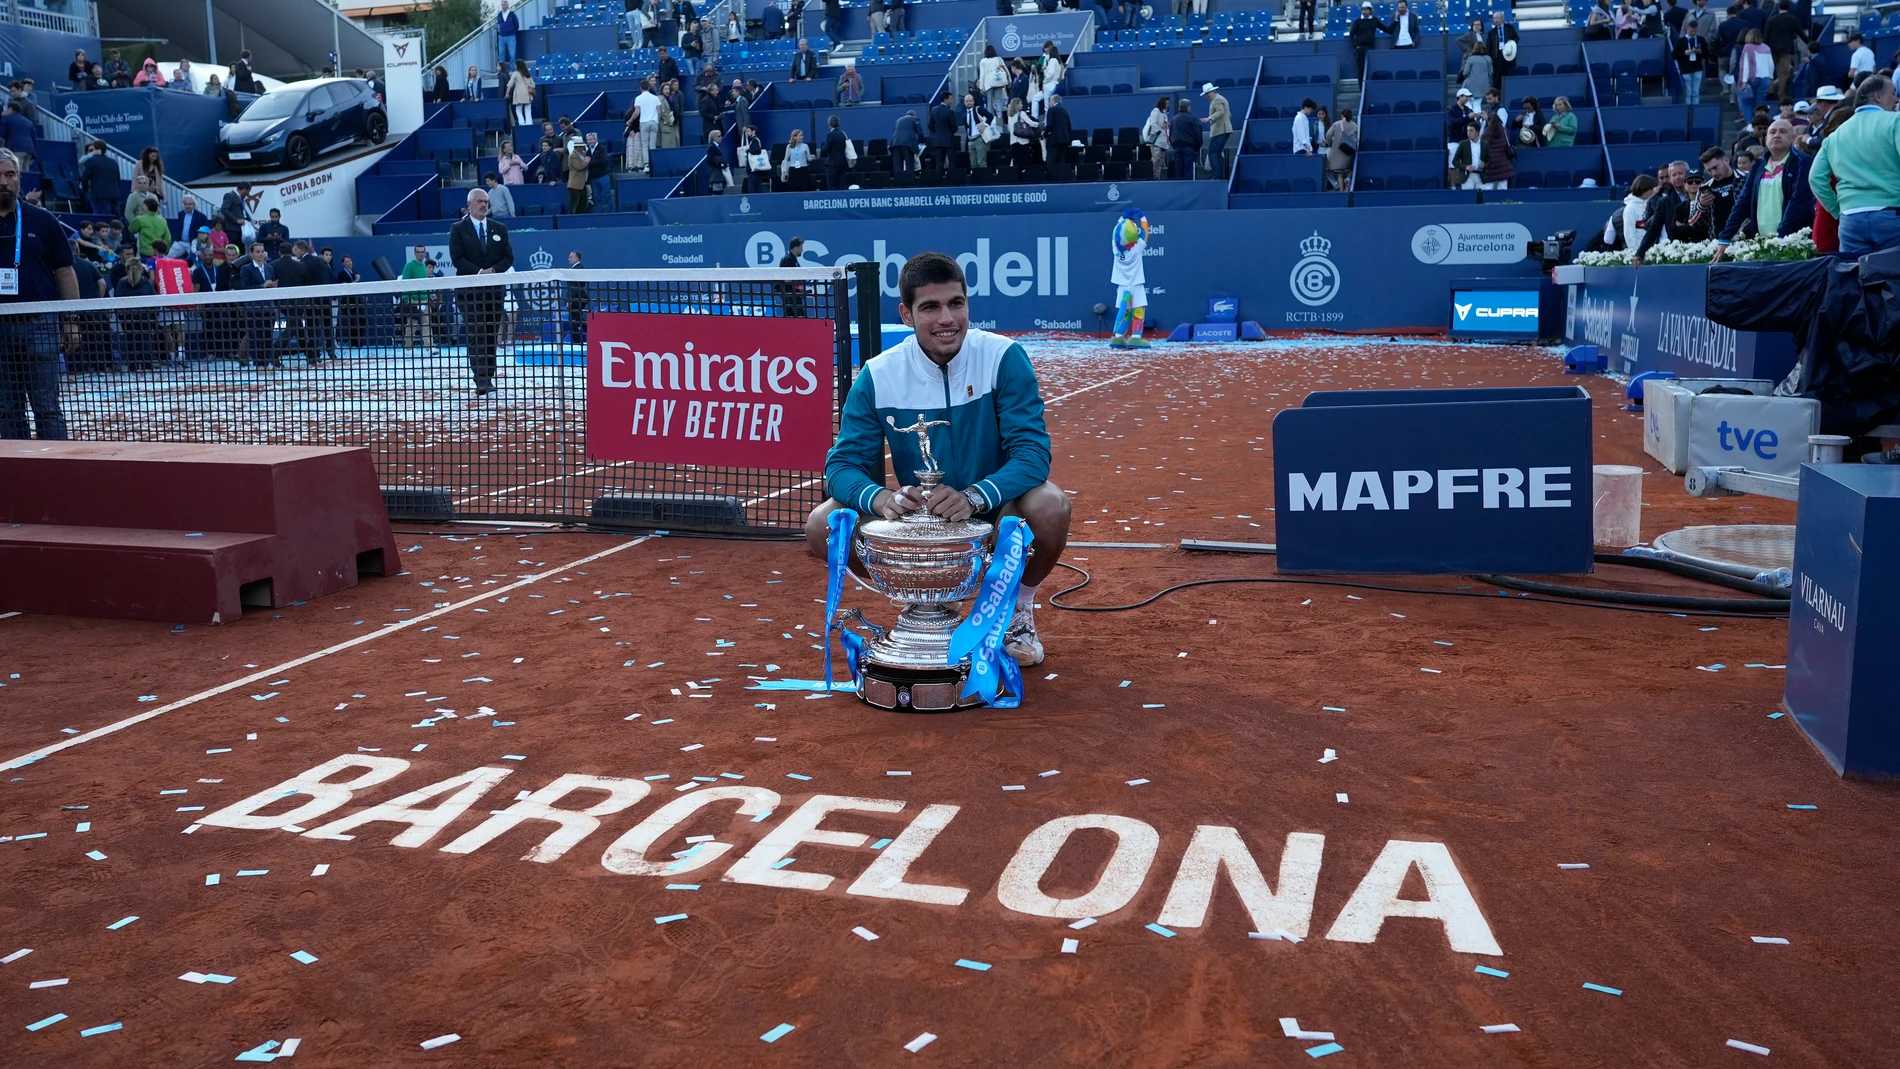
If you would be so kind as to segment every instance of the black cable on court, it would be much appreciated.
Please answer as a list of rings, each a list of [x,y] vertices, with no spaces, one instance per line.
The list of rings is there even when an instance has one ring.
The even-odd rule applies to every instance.
[[[1171,594],[1195,587],[1235,584],[1277,584],[1330,586],[1392,593],[1445,596],[1539,602],[1652,614],[1665,614],[1697,617],[1786,618],[1789,601],[1679,597],[1537,583],[1538,592],[1555,596],[1508,595],[1459,590],[1428,589],[1336,579],[1279,576],[1265,577],[1230,577],[1193,580],[1169,586],[1135,603],[1107,606],[1084,606],[1064,604],[1061,599],[1088,586],[1094,578],[1087,570],[1060,560],[1057,565],[1080,574],[1083,580],[1046,598],[1049,606],[1076,612],[1119,612],[1143,608]],[[1532,585],[1532,581],[1505,576],[1476,576],[1472,577],[1497,586]],[[1629,597],[1585,598],[1574,592],[1617,595]]]

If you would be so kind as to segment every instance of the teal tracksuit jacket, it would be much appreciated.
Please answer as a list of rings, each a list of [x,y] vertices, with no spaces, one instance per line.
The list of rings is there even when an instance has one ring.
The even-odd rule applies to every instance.
[[[924,420],[948,420],[950,425],[931,429],[932,449],[944,473],[943,484],[961,490],[976,486],[990,505],[989,513],[1049,479],[1050,446],[1037,379],[1022,345],[1001,335],[971,328],[958,355],[942,368],[923,353],[913,336],[868,361],[854,381],[845,404],[838,441],[828,455],[826,477],[827,493],[840,503],[868,515],[876,493],[885,487],[884,453],[887,445],[901,485],[913,485],[922,460],[915,433],[894,433],[887,416],[900,428]]]

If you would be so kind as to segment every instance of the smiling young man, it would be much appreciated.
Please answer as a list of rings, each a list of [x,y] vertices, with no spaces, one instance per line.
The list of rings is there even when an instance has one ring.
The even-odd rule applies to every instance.
[[[1039,585],[1055,567],[1068,538],[1071,507],[1066,495],[1049,479],[1050,448],[1038,383],[1024,348],[1008,337],[970,328],[966,279],[954,258],[929,251],[910,258],[899,273],[900,315],[915,334],[867,361],[853,383],[840,422],[840,435],[828,457],[825,482],[830,497],[811,512],[805,531],[813,555],[825,560],[830,512],[841,507],[891,520],[923,509],[952,522],[975,516],[993,523],[1004,514],[1022,517],[1033,535],[1033,551],[1026,565],[1005,648],[1023,667],[1041,663],[1045,656],[1032,613]],[[923,421],[947,420],[950,426],[933,430],[931,447],[944,472],[942,484],[929,498],[905,480],[923,464],[915,434],[893,432],[887,417],[900,427]],[[886,487],[883,457],[888,446],[901,489]],[[863,575],[854,553],[851,569]]]

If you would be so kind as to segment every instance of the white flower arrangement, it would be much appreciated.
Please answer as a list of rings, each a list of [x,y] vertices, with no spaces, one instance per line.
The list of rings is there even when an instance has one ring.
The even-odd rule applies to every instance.
[[[1733,262],[1806,260],[1817,255],[1810,228],[1804,228],[1794,234],[1737,240],[1729,245],[1724,258]],[[1716,241],[1688,242],[1665,240],[1652,247],[1644,257],[1645,265],[1690,265],[1711,263],[1718,247]],[[1588,267],[1631,266],[1635,250],[1625,249],[1608,252],[1582,252],[1575,257],[1575,264]]]

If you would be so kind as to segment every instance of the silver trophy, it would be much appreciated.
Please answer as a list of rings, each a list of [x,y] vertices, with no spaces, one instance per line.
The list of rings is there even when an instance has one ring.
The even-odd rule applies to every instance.
[[[979,697],[959,698],[969,670],[968,658],[949,664],[950,637],[967,614],[954,605],[975,596],[991,554],[992,524],[975,518],[951,523],[922,508],[897,520],[875,519],[858,525],[854,545],[869,584],[901,609],[895,626],[888,630],[868,621],[858,609],[844,610],[839,616],[861,622],[873,636],[861,661],[860,699],[879,708],[919,711],[943,711],[984,704]],[[943,474],[934,457],[929,431],[948,422],[919,420],[911,426],[899,428],[887,416],[887,422],[899,433],[917,433],[924,468],[913,473],[926,498],[941,484]]]

